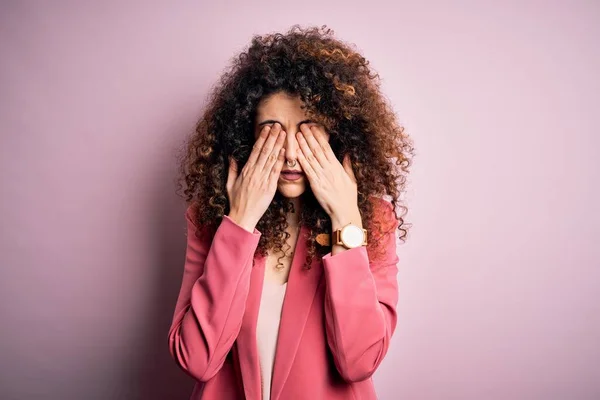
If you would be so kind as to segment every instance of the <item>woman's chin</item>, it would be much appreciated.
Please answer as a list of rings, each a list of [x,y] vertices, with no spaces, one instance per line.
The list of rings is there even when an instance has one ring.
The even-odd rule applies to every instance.
[[[303,183],[288,182],[284,183],[280,183],[278,186],[278,190],[281,194],[283,196],[287,198],[294,198],[298,197],[303,194],[306,188]]]

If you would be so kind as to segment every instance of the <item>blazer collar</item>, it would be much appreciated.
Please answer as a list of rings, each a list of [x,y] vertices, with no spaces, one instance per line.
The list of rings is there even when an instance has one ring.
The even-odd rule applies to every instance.
[[[288,277],[288,282],[284,298],[275,356],[271,395],[271,400],[278,400],[293,363],[308,316],[322,276],[322,263],[319,257],[313,260],[309,271],[302,267],[308,250],[307,242],[309,231],[307,227],[301,226]],[[243,382],[245,396],[247,400],[261,400],[261,387],[260,368],[256,332],[258,314],[264,279],[266,258],[255,253],[252,267],[249,292],[246,303],[246,309],[243,318],[241,328],[236,341],[238,359]]]

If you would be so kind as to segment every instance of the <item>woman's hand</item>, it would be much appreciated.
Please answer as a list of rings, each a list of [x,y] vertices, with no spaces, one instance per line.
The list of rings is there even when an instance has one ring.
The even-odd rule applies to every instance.
[[[354,221],[359,213],[357,194],[357,181],[352,168],[349,155],[345,154],[343,158],[343,166],[337,159],[326,138],[326,133],[321,126],[310,126],[302,124],[297,135],[299,144],[298,159],[309,181],[312,190],[316,198],[335,224],[352,221],[356,223],[361,221]]]
[[[262,128],[247,162],[239,174],[236,159],[230,158],[228,177],[226,185],[230,204],[230,212],[228,216],[247,230],[251,232],[269,206],[275,194],[281,170],[285,159],[283,145],[285,141],[285,133],[281,128],[281,124],[275,123],[272,128],[268,125]]]

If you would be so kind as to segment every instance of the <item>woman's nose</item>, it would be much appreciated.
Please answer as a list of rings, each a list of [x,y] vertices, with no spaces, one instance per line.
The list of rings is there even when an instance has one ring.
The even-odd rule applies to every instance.
[[[296,138],[296,131],[292,131],[288,132],[286,130],[286,136],[284,145],[285,149],[285,157],[289,159],[297,159],[297,154],[298,142]]]

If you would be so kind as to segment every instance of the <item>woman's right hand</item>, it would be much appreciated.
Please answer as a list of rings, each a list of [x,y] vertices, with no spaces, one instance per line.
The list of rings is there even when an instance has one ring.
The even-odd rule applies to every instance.
[[[285,159],[284,152],[285,133],[278,122],[271,127],[267,125],[263,127],[254,145],[248,160],[242,169],[240,174],[236,160],[230,157],[228,177],[226,186],[230,204],[230,212],[228,216],[251,233],[260,219],[269,206],[275,194],[282,167]]]

